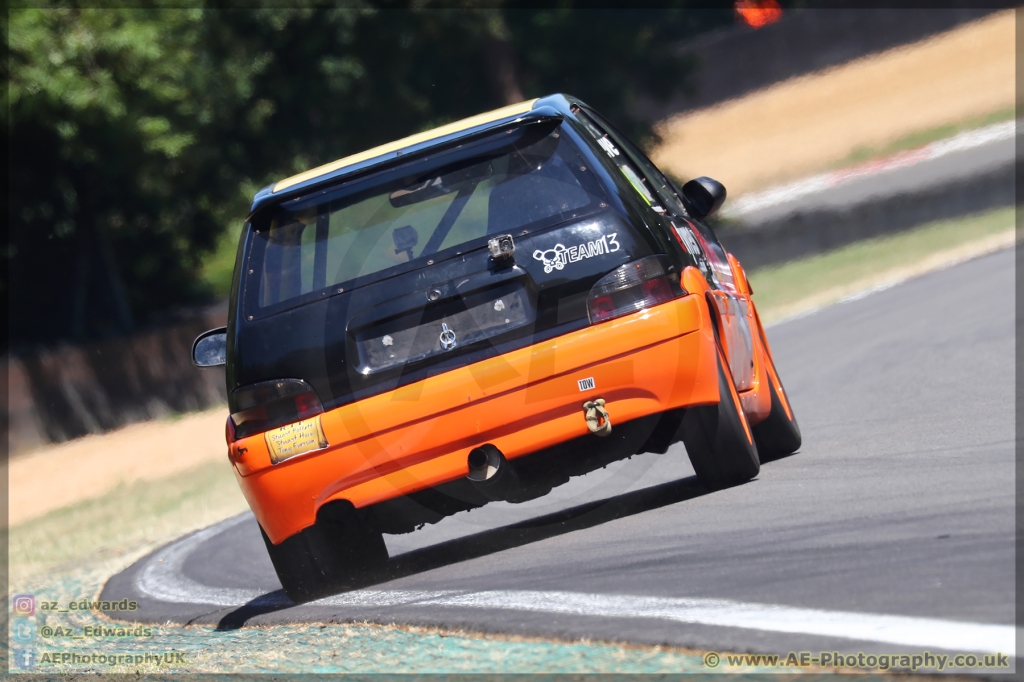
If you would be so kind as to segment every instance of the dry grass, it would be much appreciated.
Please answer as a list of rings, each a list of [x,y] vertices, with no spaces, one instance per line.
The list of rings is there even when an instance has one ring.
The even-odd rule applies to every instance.
[[[733,196],[821,171],[865,148],[884,149],[906,136],[987,117],[1015,106],[1015,10],[1006,10],[923,41],[785,82],[711,108],[681,115],[664,123],[659,131],[664,141],[652,154],[653,161],[681,179],[706,174],[722,181]]]
[[[14,592],[23,587],[34,577],[42,576],[51,583],[57,583],[60,575],[84,567],[103,568],[109,577],[146,553],[188,532],[205,527],[246,510],[247,506],[235,480],[229,463],[217,461],[201,464],[183,472],[167,476],[157,481],[139,480],[131,484],[118,486],[99,496],[72,504],[11,528],[8,535],[9,586]]]
[[[47,447],[12,459],[9,463],[9,524],[13,526],[85,500],[102,496],[118,487],[145,480],[159,480],[215,460],[220,460],[225,470],[229,471],[223,427],[228,413],[225,406],[173,420],[161,420],[131,425],[106,434],[89,435],[63,444]]]

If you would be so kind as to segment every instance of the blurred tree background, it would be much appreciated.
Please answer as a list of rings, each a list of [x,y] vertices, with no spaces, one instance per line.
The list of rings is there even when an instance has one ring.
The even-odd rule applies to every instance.
[[[375,145],[512,102],[560,91],[584,98],[645,144],[652,141],[650,124],[635,117],[639,101],[664,100],[685,86],[692,66],[675,55],[674,43],[736,21],[731,7],[712,9],[681,1],[655,9],[581,9],[566,1],[554,9],[526,10],[494,4],[457,6],[367,1],[338,8],[250,9],[79,9],[67,7],[11,9],[6,17],[9,43],[7,124],[9,135],[9,241],[2,264],[12,346],[103,338],[157,323],[175,311],[225,295],[242,220],[254,191],[277,179]]]

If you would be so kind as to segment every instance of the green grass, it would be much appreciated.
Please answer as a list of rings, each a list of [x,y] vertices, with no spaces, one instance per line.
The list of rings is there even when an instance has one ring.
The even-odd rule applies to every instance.
[[[972,117],[948,124],[915,132],[901,137],[885,145],[878,147],[861,146],[855,149],[846,157],[829,167],[835,169],[858,164],[876,158],[888,156],[899,152],[917,148],[935,141],[951,137],[963,131],[979,128],[992,124],[1013,119],[1016,115],[1015,108],[1011,107],[992,112],[987,115]]]
[[[763,316],[770,319],[774,310],[796,303],[814,293],[855,283],[900,267],[912,265],[936,253],[949,250],[1014,228],[1015,208],[1008,207],[974,215],[931,223],[898,234],[861,241],[830,252],[779,265],[751,270],[749,277],[755,292],[754,298]]]
[[[141,481],[121,486],[99,497],[57,510],[14,527],[9,532],[10,587],[14,587],[24,578],[92,561],[100,561],[165,543],[193,529],[200,528],[245,510],[247,506],[232,473],[227,459],[206,464],[186,472],[155,481]]]

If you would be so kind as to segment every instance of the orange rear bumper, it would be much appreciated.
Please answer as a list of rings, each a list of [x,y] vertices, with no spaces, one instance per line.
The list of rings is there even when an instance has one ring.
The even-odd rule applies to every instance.
[[[323,413],[322,426],[330,447],[273,465],[263,435],[254,435],[233,443],[229,451],[240,487],[268,537],[276,544],[314,523],[317,510],[327,502],[344,499],[360,508],[466,476],[469,451],[489,442],[511,459],[587,434],[582,402],[604,397],[613,425],[685,405],[716,403],[719,399],[714,338],[708,312],[699,295],[689,295],[663,305],[460,368]],[[581,392],[578,381],[592,377],[595,388]]]

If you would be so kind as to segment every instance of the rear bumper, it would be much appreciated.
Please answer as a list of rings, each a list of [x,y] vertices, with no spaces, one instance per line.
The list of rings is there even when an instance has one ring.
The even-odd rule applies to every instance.
[[[582,402],[604,397],[613,425],[682,406],[714,403],[719,400],[714,338],[708,311],[700,295],[690,295],[656,307],[461,368],[323,413],[322,427],[330,447],[273,465],[263,434],[242,439],[231,445],[230,455],[242,491],[269,538],[276,544],[314,523],[318,509],[328,502],[345,499],[360,508],[467,476],[467,457],[471,449],[490,442],[512,459],[588,434]],[[594,389],[580,391],[580,380],[593,379]]]

